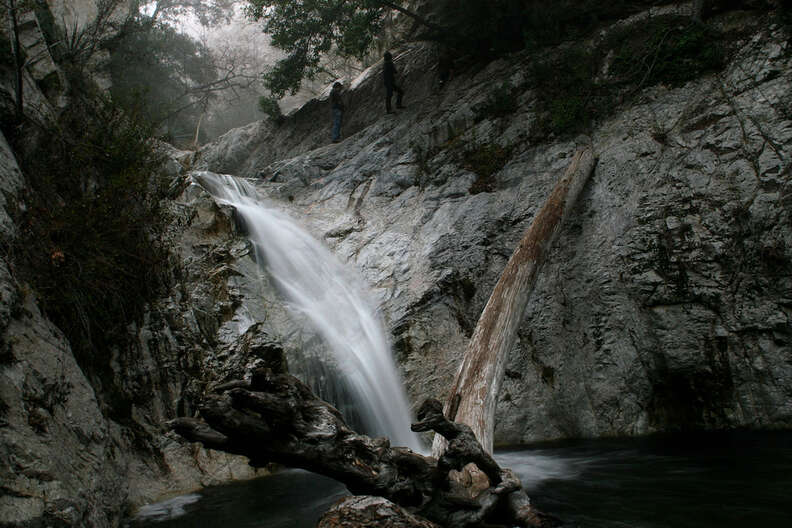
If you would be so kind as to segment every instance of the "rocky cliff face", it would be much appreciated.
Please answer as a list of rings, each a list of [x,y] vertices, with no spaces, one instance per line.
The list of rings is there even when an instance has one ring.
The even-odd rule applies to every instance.
[[[0,295],[2,299],[0,314],[0,449],[0,526],[25,526],[30,520],[71,525],[109,525],[116,507],[111,503],[122,485],[117,476],[119,459],[117,446],[110,440],[111,431],[99,408],[92,388],[78,366],[63,335],[38,311],[33,293],[16,281],[11,271],[9,259],[4,255],[0,269]],[[23,178],[6,142],[3,137],[0,141],[0,166],[3,196],[0,200],[0,240],[5,244],[17,231],[7,212],[11,201],[15,199],[23,184]]]
[[[181,274],[178,286],[169,296],[152,305],[140,327],[133,325],[128,330],[137,339],[128,348],[108,350],[114,379],[92,380],[81,370],[63,333],[42,315],[36,304],[36,293],[16,280],[8,257],[4,254],[0,271],[0,381],[0,526],[115,526],[127,508],[146,503],[166,494],[262,474],[249,467],[244,459],[185,445],[167,432],[166,421],[178,415],[194,413],[189,402],[212,381],[239,374],[249,364],[280,357],[280,348],[262,332],[238,332],[223,342],[217,335],[235,298],[226,282],[229,274],[223,263],[239,250],[245,255],[245,243],[235,231],[230,215],[205,196],[203,201],[171,205],[174,266]],[[3,191],[0,212],[3,245],[16,231],[6,211],[18,199],[24,180],[4,139],[0,151]],[[174,161],[169,171],[157,176],[177,183],[181,177],[178,164]],[[120,394],[129,407],[123,416],[110,400]]]
[[[789,161],[792,144],[790,52],[784,27],[741,13],[741,36],[724,70],[677,87],[655,86],[628,100],[579,139],[537,135],[542,105],[535,83],[532,55],[517,55],[489,64],[484,70],[462,70],[441,90],[437,83],[436,50],[414,45],[395,56],[405,80],[407,110],[386,116],[377,65],[350,87],[343,143],[330,144],[330,110],[326,99],[312,101],[279,126],[264,120],[233,131],[194,154],[174,151],[165,177],[171,188],[169,241],[176,286],[151,308],[142,326],[130,328],[138,343],[128,350],[111,350],[116,382],[131,402],[127,420],[107,415],[102,387],[88,382],[62,336],[36,309],[34,292],[16,282],[4,256],[0,276],[0,492],[0,526],[72,525],[107,526],[116,521],[123,504],[140,504],[166,493],[253,474],[244,461],[188,447],[165,431],[168,418],[193,414],[195,399],[206,389],[256,363],[279,362],[281,347],[291,359],[323,345],[289,316],[277,291],[259,267],[232,210],[217,205],[199,184],[201,169],[251,178],[262,196],[297,219],[364,275],[377,294],[411,400],[417,405],[425,396],[444,397],[479,315],[510,254],[575,151],[576,142],[592,143],[600,161],[572,217],[549,253],[509,362],[497,416],[496,444],[581,436],[633,435],[690,428],[791,427],[792,234]],[[0,234],[5,242],[16,229],[4,211],[24,183],[9,150],[0,148]],[[514,104],[507,113],[492,111],[493,98],[506,82]]]
[[[498,413],[495,442],[506,444],[578,436],[636,435],[658,431],[744,427],[789,427],[792,420],[790,345],[790,189],[788,156],[790,145],[789,54],[785,29],[741,12],[722,22],[745,31],[723,71],[677,87],[653,86],[595,126],[588,137],[600,160],[574,215],[551,252],[533,295],[507,373]],[[490,65],[472,76],[460,75],[442,90],[436,89],[432,53],[415,47],[397,57],[397,67],[406,73],[407,109],[395,116],[385,115],[377,73],[353,87],[343,143],[327,144],[329,122],[327,102],[314,101],[278,128],[264,121],[233,131],[198,153],[197,167],[254,178],[262,194],[292,212],[339,254],[360,268],[379,295],[412,401],[428,396],[444,396],[478,316],[515,245],[574,153],[575,141],[535,136],[540,104],[530,78],[532,56],[517,56]],[[503,82],[510,82],[518,106],[507,115],[492,117],[483,112]],[[495,169],[477,166],[475,153]]]
[[[214,335],[223,322],[229,301],[223,274],[214,274],[222,258],[215,255],[241,242],[229,215],[207,200],[190,208],[171,202],[172,273],[182,273],[177,289],[151,306],[141,325],[129,325],[130,345],[123,349],[104,349],[113,379],[98,379],[82,370],[65,336],[39,310],[36,291],[20,281],[10,249],[18,231],[10,212],[26,208],[25,179],[5,138],[0,136],[0,403],[0,526],[116,526],[127,509],[169,493],[261,474],[240,458],[191,447],[166,434],[165,422],[176,415],[192,412],[190,395],[202,390],[207,382],[240,370],[248,362],[278,354],[280,349],[262,333],[238,334],[221,350]],[[25,113],[36,116],[43,125],[53,122],[63,98],[62,90],[47,91],[47,75],[61,75],[50,54],[37,54],[38,61],[28,63],[25,79]],[[44,45],[45,39],[33,14],[27,12],[22,36],[26,44]],[[177,187],[182,183],[182,167],[174,159],[157,178]],[[1,86],[3,106],[13,105],[12,79],[4,65]],[[54,11],[59,6],[81,20],[93,15],[83,10],[84,4],[55,2]],[[189,241],[200,238],[202,242],[194,249]],[[222,287],[211,286],[221,277]],[[221,232],[220,243],[212,241]],[[205,361],[210,374],[204,374]]]

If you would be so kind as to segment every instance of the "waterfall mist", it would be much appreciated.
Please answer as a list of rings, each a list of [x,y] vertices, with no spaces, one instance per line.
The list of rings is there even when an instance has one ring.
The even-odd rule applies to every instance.
[[[268,274],[286,300],[294,315],[304,321],[323,340],[330,357],[304,358],[300,365],[289,366],[293,374],[304,380],[319,396],[335,405],[352,426],[371,436],[388,436],[393,445],[405,446],[417,451],[423,451],[420,440],[410,429],[411,418],[404,389],[391,355],[389,341],[375,307],[364,288],[365,282],[352,267],[342,264],[332,252],[309,234],[287,215],[263,204],[252,185],[241,179],[207,172],[198,172],[193,175],[218,201],[234,207],[254,247],[258,263]]]

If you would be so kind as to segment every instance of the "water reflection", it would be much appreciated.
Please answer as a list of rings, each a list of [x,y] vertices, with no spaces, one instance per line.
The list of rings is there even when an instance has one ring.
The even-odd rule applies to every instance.
[[[578,442],[499,454],[498,461],[513,468],[521,478],[535,505],[562,518],[568,527],[615,528],[619,527],[648,528],[787,526],[792,520],[792,432],[683,435],[631,440]],[[531,460],[552,461],[540,466],[538,473],[530,464]]]

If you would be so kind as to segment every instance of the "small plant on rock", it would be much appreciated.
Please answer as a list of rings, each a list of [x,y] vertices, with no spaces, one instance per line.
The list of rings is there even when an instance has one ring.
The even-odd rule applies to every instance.
[[[259,99],[259,110],[268,116],[275,124],[279,125],[283,123],[286,117],[282,113],[281,109],[276,98],[269,96],[261,96]]]
[[[494,119],[513,115],[519,107],[519,105],[515,91],[511,84],[507,82],[495,89],[490,97],[484,105],[480,107],[476,114],[479,121],[487,118]]]
[[[598,66],[597,56],[581,46],[576,46],[537,62],[533,67],[533,75],[536,80],[539,106],[542,116],[539,121],[537,133],[541,135],[555,134],[559,135],[578,132],[589,127],[596,115],[612,106],[610,99],[600,88],[595,79]]]
[[[610,71],[613,76],[640,88],[660,83],[665,83],[672,86],[679,86],[706,73],[721,70],[725,60],[725,55],[719,34],[706,26],[684,18],[674,17],[667,17],[654,20],[641,27],[639,31],[635,29],[615,35],[610,40],[616,52]]]
[[[469,190],[471,194],[494,191],[496,187],[493,176],[505,166],[511,156],[511,150],[496,144],[483,144],[475,147],[467,151],[463,154],[463,164],[464,168],[475,173],[478,177]]]

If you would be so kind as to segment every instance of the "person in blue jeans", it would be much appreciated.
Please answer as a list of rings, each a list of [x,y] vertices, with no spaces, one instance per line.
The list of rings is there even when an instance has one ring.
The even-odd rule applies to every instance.
[[[341,127],[345,108],[342,96],[342,92],[343,86],[341,82],[334,82],[330,95],[332,111],[332,130],[331,135],[333,143],[337,143],[341,141]]]
[[[396,103],[396,108],[400,109],[405,107],[402,104],[402,100],[404,92],[402,88],[396,84],[396,71],[392,59],[392,54],[389,52],[385,52],[384,56],[383,77],[384,83],[386,90],[386,97],[385,101],[386,105],[386,112],[389,114],[393,113],[391,107],[391,100],[394,90],[397,94]]]

